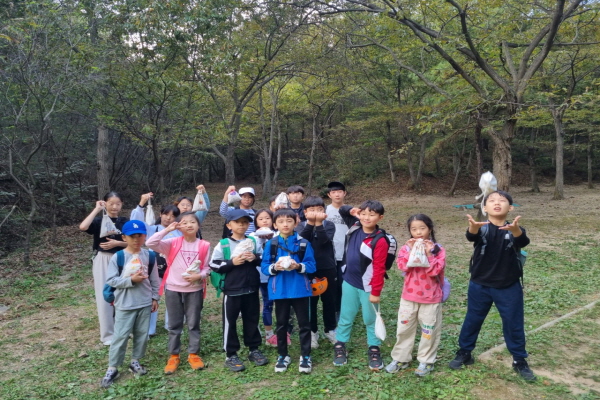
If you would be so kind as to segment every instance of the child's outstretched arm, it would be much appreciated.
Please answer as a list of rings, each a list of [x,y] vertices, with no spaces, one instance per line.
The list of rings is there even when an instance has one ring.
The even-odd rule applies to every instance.
[[[444,247],[438,246],[439,251],[435,254],[432,254],[431,251],[435,244],[430,241],[427,245],[427,253],[428,261],[431,267],[423,269],[428,276],[436,276],[440,275],[443,271],[446,263],[445,260],[446,253]]]
[[[97,214],[101,212],[105,207],[106,203],[104,201],[100,200],[96,202],[96,205],[94,209],[81,223],[79,227],[80,231],[87,231],[92,223]]]
[[[161,231],[157,232],[151,236],[146,240],[146,246],[160,254],[160,253],[164,254],[168,256],[170,252],[171,242],[174,238],[163,240],[164,236],[173,231],[179,228],[179,222],[173,222],[167,227]]]
[[[130,216],[130,220],[137,220],[144,221],[145,219],[144,212],[144,208],[146,205],[149,199],[153,198],[153,194],[154,193],[150,192],[148,193],[142,194],[139,201],[138,206],[132,210]]]
[[[520,216],[515,217],[515,218],[511,224],[508,224],[498,228],[498,229],[503,230],[507,230],[511,232],[515,238],[521,236],[522,232],[522,231],[519,225],[519,221],[521,217],[522,216]]]
[[[204,185],[198,185],[195,190],[202,190],[203,192],[203,199],[207,209],[207,211],[197,211],[196,214],[201,224],[202,224],[207,215],[210,208],[210,200],[205,188]]]
[[[473,234],[477,234],[482,226],[489,224],[489,221],[480,222],[475,220],[470,214],[467,214],[468,223],[469,225],[468,229],[469,233]]]

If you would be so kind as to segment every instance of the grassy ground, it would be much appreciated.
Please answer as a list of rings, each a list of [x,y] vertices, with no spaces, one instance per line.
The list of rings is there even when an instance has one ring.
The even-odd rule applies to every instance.
[[[22,271],[17,255],[1,262],[3,273],[0,279],[0,304],[10,308],[0,318],[0,399],[239,399],[359,399],[600,399],[600,338],[597,333],[600,326],[600,306],[587,310],[549,328],[528,336],[530,364],[539,377],[536,383],[528,384],[519,379],[509,366],[510,356],[504,351],[461,371],[452,371],[446,366],[456,350],[457,337],[465,312],[468,262],[471,248],[464,238],[465,212],[454,209],[451,205],[472,203],[472,192],[451,199],[440,196],[403,195],[392,198],[380,197],[387,209],[382,226],[402,242],[407,239],[404,222],[409,215],[418,211],[430,214],[437,226],[437,240],[446,247],[448,255],[447,275],[453,283],[452,297],[444,306],[444,328],[436,370],[427,378],[416,378],[412,368],[395,375],[370,372],[366,366],[366,345],[364,329],[359,319],[353,330],[349,366],[335,369],[332,364],[332,345],[324,341],[313,353],[314,371],[309,377],[297,374],[298,341],[296,335],[291,350],[294,363],[287,373],[275,375],[272,364],[265,367],[249,367],[245,372],[234,375],[222,367],[220,305],[212,290],[208,295],[202,322],[202,356],[210,365],[205,371],[192,372],[184,362],[176,374],[166,377],[161,373],[166,359],[166,331],[159,329],[159,335],[151,339],[144,364],[149,368],[149,375],[136,379],[126,371],[110,390],[100,390],[98,383],[106,368],[108,349],[99,343],[89,258],[90,238],[72,227],[61,229],[58,238],[41,238],[32,269]],[[517,189],[512,192],[520,206],[513,215],[522,215],[522,222],[532,239],[525,273],[526,303],[526,326],[528,331],[597,299],[600,282],[598,218],[598,191],[577,187],[567,187],[567,200],[560,202],[549,201],[551,188],[538,195]],[[383,347],[386,363],[394,340],[397,308],[402,285],[401,275],[393,273],[383,292],[382,311],[389,335]],[[502,343],[501,321],[494,309],[487,319],[480,336],[476,354]],[[203,229],[204,235],[214,244],[218,238],[222,222],[216,211],[222,188],[208,189],[215,203]],[[359,203],[367,194],[353,193],[348,203]],[[264,348],[271,361],[277,356],[274,348]]]

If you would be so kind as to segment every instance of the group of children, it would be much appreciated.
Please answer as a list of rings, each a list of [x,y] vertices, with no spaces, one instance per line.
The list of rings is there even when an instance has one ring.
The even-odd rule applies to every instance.
[[[261,305],[266,344],[277,347],[278,356],[273,370],[284,373],[292,362],[289,349],[294,314],[299,334],[299,373],[312,373],[311,350],[319,346],[317,305],[322,302],[323,334],[333,345],[333,365],[346,365],[353,322],[360,309],[366,327],[368,368],[393,373],[410,366],[416,333],[419,328],[421,332],[415,375],[426,376],[433,370],[441,335],[442,311],[442,291],[445,269],[445,249],[435,241],[434,223],[426,214],[415,214],[406,221],[410,237],[400,249],[396,262],[404,277],[397,324],[397,339],[391,354],[393,361],[384,367],[380,339],[375,333],[376,311],[384,284],[387,261],[395,246],[379,225],[384,216],[384,205],[369,199],[356,208],[344,204],[346,189],[340,181],[328,184],[328,196],[333,203],[326,208],[322,198],[314,196],[305,197],[301,186],[291,186],[287,192],[287,204],[278,203],[274,195],[269,209],[253,210],[255,192],[249,187],[239,189],[240,203],[235,208],[228,205],[229,195],[237,189],[231,185],[226,191],[218,212],[226,219],[222,238],[209,256],[209,243],[201,239],[200,227],[207,211],[192,212],[192,199],[184,197],[162,208],[156,225],[147,226],[142,222],[144,209],[152,194],[144,194],[129,220],[118,216],[123,201],[116,192],[109,193],[80,225],[80,229],[94,235],[94,279],[102,342],[109,346],[109,367],[101,383],[102,388],[110,386],[118,376],[117,368],[123,363],[129,334],[133,334],[133,351],[129,370],[141,376],[147,372],[138,360],[143,357],[148,337],[155,334],[159,295],[164,297],[166,305],[165,319],[170,356],[164,369],[165,374],[174,374],[180,363],[181,334],[185,323],[189,331],[188,361],[192,369],[199,370],[206,366],[200,355],[200,319],[209,279],[222,297],[223,349],[226,353],[225,367],[234,372],[244,371],[244,358],[258,366],[268,365],[269,359],[259,350],[264,340],[259,328]],[[497,191],[485,197],[484,208],[490,220],[478,223],[469,215],[467,237],[474,245],[467,313],[459,338],[459,350],[449,366],[454,369],[474,363],[471,354],[481,327],[492,304],[496,304],[502,318],[506,344],[514,359],[513,368],[526,380],[536,379],[526,363],[522,289],[519,279],[522,273],[517,250],[530,243],[517,218],[510,224],[505,218],[512,207],[512,199],[507,192]],[[407,266],[411,250],[417,241],[424,243],[428,267]],[[99,238],[101,218],[96,216],[104,209],[122,234]],[[133,257],[139,258],[142,267],[128,277],[123,271],[123,257],[114,253],[123,248],[125,264]],[[239,358],[241,346],[236,328],[238,318],[242,319],[242,336],[249,355]],[[102,290],[105,283],[115,289],[113,307],[103,299]],[[210,203],[204,187],[199,186],[204,192],[204,201]],[[144,244],[156,253],[156,257],[143,248]],[[273,330],[273,307],[277,324]],[[156,258],[156,266],[148,265]]]

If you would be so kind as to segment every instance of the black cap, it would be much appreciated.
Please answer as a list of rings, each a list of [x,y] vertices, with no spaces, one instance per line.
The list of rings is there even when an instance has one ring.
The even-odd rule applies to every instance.
[[[226,217],[226,223],[228,223],[231,221],[236,221],[243,218],[247,218],[249,222],[253,222],[253,218],[245,211],[241,209],[234,209],[227,212]]]
[[[328,184],[327,187],[330,191],[333,190],[341,190],[346,191],[345,185],[342,183],[337,181],[333,181]]]

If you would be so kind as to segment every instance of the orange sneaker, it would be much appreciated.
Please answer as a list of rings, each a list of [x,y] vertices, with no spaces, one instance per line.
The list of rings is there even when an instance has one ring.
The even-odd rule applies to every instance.
[[[164,369],[164,373],[167,374],[173,374],[176,370],[178,367],[180,363],[180,357],[177,353],[177,355],[171,355]]]
[[[188,358],[188,362],[193,370],[200,370],[204,368],[205,364],[201,358],[196,354],[189,354]]]

